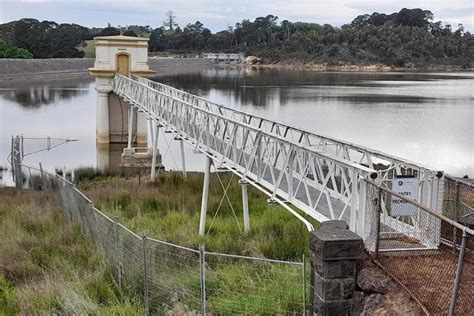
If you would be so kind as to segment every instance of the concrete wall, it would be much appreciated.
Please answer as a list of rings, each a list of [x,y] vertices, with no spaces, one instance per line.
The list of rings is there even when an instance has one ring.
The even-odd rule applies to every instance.
[[[127,143],[128,137],[128,109],[130,108],[128,103],[122,99],[118,98],[117,94],[111,93],[109,95],[109,137],[110,143]],[[132,130],[133,136],[136,132],[137,120],[137,115],[135,115]]]
[[[93,78],[88,73],[88,68],[94,67],[94,59],[88,58],[64,58],[60,59],[0,59],[0,82],[9,81],[22,81],[57,78],[66,78],[88,77]],[[151,70],[158,71],[158,76],[193,71],[201,69],[205,67],[213,65],[212,61],[204,59],[194,58],[149,58],[148,62]]]

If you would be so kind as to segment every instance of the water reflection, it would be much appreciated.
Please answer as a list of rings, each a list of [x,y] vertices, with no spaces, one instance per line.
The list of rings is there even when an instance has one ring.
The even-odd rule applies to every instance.
[[[474,150],[472,140],[474,133],[472,119],[474,115],[472,89],[474,82],[473,72],[457,73],[371,73],[297,71],[255,68],[213,68],[200,72],[160,77],[159,81],[207,98],[217,103],[236,108],[311,131],[320,134],[334,137],[373,148],[425,164],[454,174],[474,176]]]
[[[247,68],[212,68],[192,73],[162,77],[158,80],[217,102],[320,134],[342,139],[413,160],[456,175],[468,174],[474,178],[473,120],[474,114],[472,90],[474,79],[472,73],[441,74],[431,73],[329,73]],[[0,85],[0,132],[4,135],[0,139],[0,166],[8,166],[6,158],[10,150],[10,135],[80,139],[76,142],[50,151],[27,157],[25,163],[36,167],[40,161],[46,170],[65,167],[72,168],[83,166],[113,167],[120,164],[121,145],[96,147],[95,132],[96,99],[95,84],[92,78],[84,80],[67,80],[32,83],[22,85],[14,82]],[[178,142],[160,139],[159,146],[166,169],[180,170],[180,150]],[[186,164],[189,170],[202,170],[204,163],[203,155],[194,155],[191,147],[186,145]],[[10,182],[7,172],[0,175],[0,184]],[[163,132],[161,137],[170,137]]]
[[[435,102],[440,98],[444,98],[443,93],[446,89],[445,84],[451,85],[458,81],[464,86],[466,79],[474,79],[472,74],[406,73],[362,73],[293,71],[285,70],[253,68],[219,68],[215,67],[197,73],[173,75],[157,78],[157,80],[198,95],[209,97],[216,91],[227,99],[231,99],[231,105],[248,105],[254,107],[267,107],[277,103],[282,106],[292,105],[299,100],[307,100],[315,103],[320,102],[327,102],[329,98],[351,103],[424,103]],[[471,89],[467,86],[464,94]],[[453,92],[451,87],[448,86],[449,92]],[[451,94],[447,97],[452,98],[455,94]]]
[[[78,97],[78,96],[87,94],[89,91],[90,79],[77,79],[79,80],[53,81],[45,85],[44,82],[38,82],[34,83],[22,84],[9,88],[7,87],[0,89],[0,97],[6,100],[12,101],[26,108],[37,108],[44,105],[54,104],[61,100],[66,100]]]

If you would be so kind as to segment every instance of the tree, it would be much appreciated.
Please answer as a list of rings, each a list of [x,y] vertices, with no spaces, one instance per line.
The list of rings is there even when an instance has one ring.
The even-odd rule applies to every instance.
[[[165,19],[163,23],[163,26],[167,28],[169,29],[167,30],[173,31],[174,28],[178,26],[178,25],[176,22],[176,17],[173,12],[172,10],[166,12]]]
[[[113,36],[120,35],[120,31],[117,28],[109,26],[105,28],[96,36]]]
[[[157,28],[151,32],[149,40],[149,50],[155,52],[153,51],[157,51],[160,49],[160,45],[163,38],[163,29],[161,28]]]
[[[124,32],[123,35],[125,36],[138,37],[138,36],[135,32],[131,30],[128,30]]]
[[[33,55],[27,50],[22,48],[12,47],[8,45],[5,41],[1,40],[0,41],[0,58],[4,58],[23,59],[29,59],[33,58]]]

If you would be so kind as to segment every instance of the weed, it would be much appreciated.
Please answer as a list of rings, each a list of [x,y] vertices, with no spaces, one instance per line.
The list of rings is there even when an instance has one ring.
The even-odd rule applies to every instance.
[[[100,254],[90,247],[90,242],[83,235],[80,228],[68,222],[62,211],[57,208],[57,196],[50,192],[24,191],[21,195],[8,188],[0,188],[0,223],[1,229],[0,258],[0,315],[14,315],[19,313],[29,315],[48,315],[52,314],[73,315],[138,315],[142,313],[141,303],[132,296],[125,298],[119,294],[109,268]]]

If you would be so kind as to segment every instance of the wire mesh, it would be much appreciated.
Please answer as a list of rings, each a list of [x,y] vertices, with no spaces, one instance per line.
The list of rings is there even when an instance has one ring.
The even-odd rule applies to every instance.
[[[304,313],[306,301],[303,292],[304,276],[302,263],[281,262],[255,258],[226,255],[205,252],[206,270],[206,288],[207,310],[214,314],[238,314],[242,315],[269,314],[283,314],[300,315]]]
[[[306,311],[306,300],[305,265],[301,263],[231,255],[200,251],[150,238],[141,237],[95,208],[90,200],[70,182],[60,177],[54,177],[60,198],[62,208],[70,220],[80,225],[86,235],[103,254],[107,261],[114,267],[117,283],[122,291],[143,298],[146,312],[161,314],[196,314],[200,313],[225,314],[301,314]]]
[[[143,293],[144,283],[144,269],[143,246],[143,240],[120,224],[116,224],[116,250],[117,252],[115,256],[116,258],[115,263],[118,270],[119,284],[122,290],[128,293],[135,294]]]
[[[25,189],[29,189],[37,191],[44,191],[52,189],[52,179],[50,174],[38,168],[31,167],[29,166],[21,165],[21,172],[17,175],[20,177],[22,186]]]
[[[445,176],[444,188],[443,211],[443,215],[467,227],[474,228],[474,182],[471,182],[467,179],[461,179],[449,176]],[[453,231],[443,231],[444,235],[441,237],[452,241],[458,244],[460,244],[463,232],[458,229],[453,229]],[[467,244],[467,248],[474,252],[474,239],[470,238]]]
[[[149,239],[147,245],[148,263],[148,288],[149,304],[151,312],[161,312],[174,311],[179,314],[192,311],[199,312],[201,308],[200,264],[198,251],[163,242],[155,239]]]
[[[457,236],[456,230],[463,232],[450,221],[421,206],[417,203],[404,198],[397,194],[368,181],[367,190],[367,210],[371,225],[367,244],[377,263],[389,274],[408,290],[412,295],[423,307],[429,314],[448,314],[452,299],[462,238],[456,240]],[[463,275],[457,295],[456,313],[463,315],[471,313],[474,308],[472,297],[474,286],[472,278],[474,266],[472,259],[472,253],[468,248],[465,253],[462,268]]]

